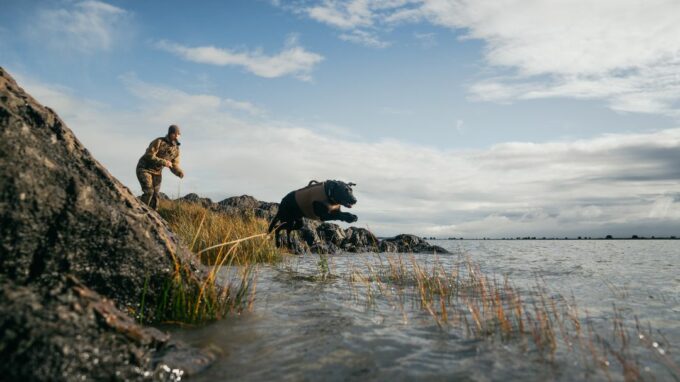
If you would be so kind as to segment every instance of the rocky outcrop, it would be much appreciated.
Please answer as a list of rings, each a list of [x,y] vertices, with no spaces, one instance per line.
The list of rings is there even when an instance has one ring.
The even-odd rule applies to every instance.
[[[412,235],[404,234],[391,238],[381,240],[368,230],[363,228],[351,227],[344,229],[337,224],[306,219],[303,219],[303,227],[298,231],[292,232],[290,244],[283,234],[283,241],[293,252],[300,253],[310,252],[327,254],[341,252],[362,253],[373,252],[428,253],[449,253],[444,248],[430,244],[422,238]],[[275,216],[278,209],[278,203],[263,202],[247,195],[232,197],[226,199],[218,203],[213,203],[207,198],[202,198],[195,194],[189,194],[177,200],[198,203],[205,207],[215,211],[232,215],[253,216],[270,220]]]
[[[152,310],[141,312],[140,302],[144,291],[147,308],[161,300],[164,287],[178,265],[200,278],[201,272],[188,251],[177,240],[160,217],[141,203],[95,159],[54,112],[40,104],[20,88],[4,69],[0,68],[0,302],[0,375],[13,380],[76,380],[82,376],[88,379],[121,379],[151,376],[159,366],[157,354],[168,354],[171,349],[168,337],[154,330],[141,327],[124,312],[134,311],[150,318]]]
[[[441,247],[430,244],[424,239],[415,235],[405,234],[401,234],[391,238],[383,239],[381,243],[381,252],[422,253],[448,253],[448,251]]]

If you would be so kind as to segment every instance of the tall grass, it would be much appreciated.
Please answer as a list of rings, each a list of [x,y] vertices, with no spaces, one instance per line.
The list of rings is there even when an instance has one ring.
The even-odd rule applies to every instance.
[[[626,326],[622,310],[615,306],[607,335],[597,330],[587,312],[580,311],[573,296],[569,299],[559,295],[549,294],[544,282],[538,278],[534,287],[524,292],[512,285],[508,279],[498,280],[483,273],[478,264],[468,259],[447,268],[438,261],[430,265],[424,265],[413,256],[406,260],[401,256],[380,257],[380,266],[368,264],[362,269],[353,268],[350,274],[350,281],[360,284],[370,305],[378,295],[388,298],[394,308],[404,309],[404,305],[408,300],[429,315],[440,328],[456,328],[472,338],[496,339],[505,342],[513,341],[527,352],[538,354],[541,359],[552,362],[558,353],[574,353],[588,369],[600,369],[609,379],[615,371],[626,381],[641,380],[641,362],[638,357],[641,353],[651,354],[651,359],[666,369],[675,380],[680,380],[680,367],[669,356],[668,342],[660,334],[638,324],[634,327]]]
[[[164,285],[161,301],[148,310],[144,309],[146,289],[142,292],[140,312],[151,311],[152,320],[169,323],[194,324],[222,318],[231,313],[238,313],[252,308],[256,290],[256,263],[277,263],[281,258],[270,237],[266,234],[267,222],[262,219],[245,216],[231,216],[208,210],[199,204],[177,201],[162,201],[158,211],[169,224],[172,230],[206,266],[205,272],[197,275],[186,266],[175,260],[175,273]],[[226,265],[228,272],[221,271]],[[144,321],[145,317],[141,315],[140,320]]]
[[[281,260],[281,255],[267,233],[268,221],[251,215],[230,215],[210,210],[197,203],[164,200],[159,204],[158,212],[169,224],[173,232],[193,251],[198,254],[203,262],[209,264],[215,264],[221,261],[231,265],[247,265],[255,263],[274,263]],[[231,243],[240,240],[234,250],[230,250],[230,245],[222,245],[226,243]]]

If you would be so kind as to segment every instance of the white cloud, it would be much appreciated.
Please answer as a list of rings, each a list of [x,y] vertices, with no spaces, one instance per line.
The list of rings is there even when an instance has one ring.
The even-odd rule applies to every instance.
[[[364,27],[372,25],[374,16],[373,11],[369,6],[372,2],[369,0],[362,0],[340,1],[331,0],[329,1],[324,1],[322,5],[313,6],[305,9],[305,12],[313,19],[343,29],[353,29],[359,27]]]
[[[226,107],[235,110],[243,111],[251,115],[256,116],[262,115],[266,113],[265,111],[254,104],[250,102],[244,101],[240,101],[228,98],[222,100]]]
[[[262,200],[277,201],[289,191],[302,186],[312,179],[342,179],[357,182],[356,192],[359,202],[353,211],[360,216],[359,225],[369,227],[383,236],[403,232],[442,236],[532,236],[613,234],[618,235],[640,234],[645,225],[652,235],[675,234],[680,227],[680,160],[676,153],[680,150],[680,128],[645,134],[616,134],[585,140],[541,143],[509,142],[481,150],[450,151],[389,140],[373,142],[345,137],[311,127],[270,119],[246,120],[235,115],[224,98],[208,94],[196,94],[148,83],[128,74],[121,79],[139,105],[138,109],[121,113],[101,104],[83,100],[68,90],[21,79],[21,85],[43,102],[54,107],[83,142],[106,167],[135,192],[140,191],[134,173],[135,163],[151,139],[162,134],[171,122],[183,127],[182,160],[187,176],[182,182],[169,174],[164,179],[163,191],[173,196],[193,192],[219,200],[232,195],[251,194]]]
[[[383,41],[378,37],[372,33],[360,30],[355,30],[350,32],[341,34],[340,37],[341,40],[376,48],[386,48],[392,44],[389,42]]]
[[[119,38],[129,31],[130,12],[104,2],[89,0],[75,3],[60,9],[43,9],[38,12],[37,19],[31,23],[29,34],[32,38],[48,45],[56,49],[76,50],[85,53],[110,50],[116,43]]]
[[[680,117],[680,43],[679,2],[674,0],[655,0],[643,2],[636,0],[552,0],[528,2],[521,0],[374,0],[335,1],[325,0],[299,6],[313,19],[352,33],[371,29],[373,35],[399,24],[424,22],[461,31],[465,38],[485,41],[484,56],[488,65],[507,73],[499,77],[488,78],[472,86],[471,91],[475,99],[505,101],[553,97],[600,99],[607,101],[612,109],[620,111],[657,114]],[[508,68],[513,75],[507,75]]]
[[[298,44],[297,38],[293,37],[287,41],[285,49],[275,55],[267,56],[259,50],[241,52],[209,46],[189,47],[180,44],[164,41],[156,43],[157,48],[176,54],[186,60],[199,63],[221,66],[240,66],[252,73],[261,77],[272,78],[291,75],[303,80],[311,80],[310,74],[314,67],[324,60],[324,56],[308,51]]]

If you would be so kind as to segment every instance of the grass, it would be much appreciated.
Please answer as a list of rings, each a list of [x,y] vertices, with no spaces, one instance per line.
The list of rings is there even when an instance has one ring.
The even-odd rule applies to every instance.
[[[257,268],[257,263],[274,263],[281,260],[281,255],[276,249],[272,240],[267,233],[267,221],[252,216],[228,215],[209,210],[198,204],[174,201],[162,201],[158,211],[169,224],[172,230],[206,266],[205,274],[197,275],[185,265],[176,260],[173,276],[165,282],[161,301],[147,310],[143,309],[146,302],[146,285],[141,297],[140,312],[151,311],[153,320],[157,322],[185,324],[196,324],[222,318],[229,314],[242,312],[252,308],[255,296]],[[143,315],[138,317],[142,321],[146,320]]]
[[[157,211],[169,224],[173,232],[194,252],[200,255],[201,260],[207,264],[215,264],[221,261],[233,265],[247,265],[257,263],[274,263],[281,260],[281,255],[270,236],[266,234],[268,226],[268,221],[254,216],[230,215],[210,210],[196,203],[162,200]],[[230,251],[231,246],[235,241],[239,241],[235,249]]]
[[[568,299],[559,295],[549,294],[544,281],[537,279],[535,286],[524,292],[512,285],[508,279],[499,280],[484,274],[477,264],[468,259],[447,268],[436,260],[430,265],[424,265],[413,256],[405,260],[403,256],[379,257],[380,264],[376,266],[366,263],[364,268],[350,270],[350,281],[363,286],[366,301],[371,305],[379,295],[387,298],[395,309],[400,309],[405,318],[404,305],[409,302],[426,313],[442,329],[457,329],[472,338],[514,342],[527,353],[537,354],[543,361],[554,362],[557,355],[571,353],[577,357],[585,370],[601,370],[608,379],[641,380],[643,367],[640,354],[646,354],[648,360],[666,369],[674,380],[680,380],[680,368],[669,355],[668,343],[662,335],[637,323],[634,327],[626,326],[623,311],[613,306],[613,318],[607,323],[610,327],[605,333],[598,331],[588,313],[580,311],[573,296]],[[614,373],[621,374],[614,378]]]

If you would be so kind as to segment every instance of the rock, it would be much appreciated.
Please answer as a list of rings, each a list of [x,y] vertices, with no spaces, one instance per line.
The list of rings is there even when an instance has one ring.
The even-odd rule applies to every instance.
[[[341,227],[336,224],[325,222],[319,225],[316,230],[319,238],[327,243],[332,244],[335,246],[340,246],[346,237],[345,231]]]
[[[185,202],[201,204],[200,205],[206,208],[211,208],[214,204],[211,199],[207,198],[203,198],[198,195],[194,193],[189,193],[183,197],[178,199],[177,200]]]
[[[245,211],[248,210],[253,210],[259,207],[260,202],[252,196],[247,195],[237,196],[227,198],[217,203],[221,206],[227,206],[236,208],[236,209]]]
[[[309,246],[313,245],[316,243],[322,242],[317,232],[317,228],[321,223],[318,221],[303,218],[303,224],[302,228],[298,231],[301,239]]]
[[[367,229],[354,227],[349,227],[345,232],[345,238],[340,246],[342,250],[350,252],[377,252],[379,247],[379,240],[369,231]]]
[[[396,243],[384,240],[382,240],[381,239],[379,249],[380,247],[380,252],[390,253],[399,252],[399,248],[397,244]]]
[[[449,253],[448,251],[441,247],[429,244],[427,241],[417,236],[408,234],[401,234],[391,238],[385,239],[381,242],[382,248],[386,248],[385,252],[417,253]],[[396,250],[392,250],[395,248],[396,246]]]
[[[276,203],[262,202],[249,195],[243,195],[241,196],[230,197],[219,202],[215,208],[217,210],[229,214],[235,214],[248,215],[270,220],[275,216],[278,211],[278,204]]]
[[[122,311],[140,311],[141,291],[145,291],[146,311],[142,313],[149,319],[154,313],[152,309],[161,298],[167,281],[172,277],[176,265],[181,264],[200,279],[202,274],[192,255],[178,241],[158,214],[139,201],[95,159],[54,112],[40,104],[20,88],[4,69],[0,68],[0,281],[2,285],[0,337],[0,376],[18,380],[75,380],[74,375],[83,375],[90,379],[139,379],[139,372],[152,372],[154,365],[147,355],[161,349],[167,341],[139,326]],[[96,356],[98,351],[100,365],[93,364],[93,358],[85,359],[85,353]]]

